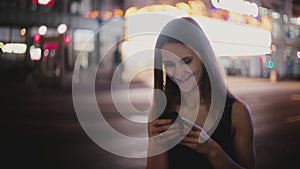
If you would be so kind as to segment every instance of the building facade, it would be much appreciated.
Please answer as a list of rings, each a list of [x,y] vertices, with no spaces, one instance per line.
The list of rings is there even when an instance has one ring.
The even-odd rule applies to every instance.
[[[9,60],[13,62],[29,63],[31,65],[38,65],[37,71],[42,77],[51,76],[60,81],[66,71],[72,72],[76,62],[83,69],[88,69],[92,67],[96,67],[100,64],[99,73],[110,74],[115,67],[116,48],[121,51],[121,57],[125,60],[129,51],[128,46],[144,46],[128,38],[128,32],[133,31],[132,27],[143,29],[142,23],[138,26],[127,24],[131,14],[158,12],[177,9],[182,14],[198,18],[200,22],[204,22],[203,17],[211,24],[225,24],[229,32],[233,27],[241,33],[243,40],[235,39],[239,46],[230,46],[226,39],[222,38],[222,44],[215,44],[217,52],[228,75],[271,78],[272,75],[276,80],[287,77],[300,77],[299,30],[300,20],[295,12],[298,8],[294,5],[292,0],[253,0],[249,2],[236,0],[235,3],[243,5],[248,13],[244,13],[237,8],[229,5],[225,1],[207,0],[149,0],[145,1],[133,0],[114,1],[110,0],[62,0],[58,1],[50,0],[46,1],[36,0],[29,1],[25,0],[6,0],[0,2],[0,46],[3,52],[1,60]],[[268,42],[268,38],[258,39],[252,39],[244,35],[240,26],[254,32],[262,32],[267,37],[266,32],[270,34],[271,42]],[[141,58],[141,63],[128,63],[124,65],[124,74],[130,72],[132,67],[140,66],[150,63]],[[115,23],[113,29],[105,29],[107,25]],[[230,41],[237,36],[232,35]],[[219,33],[215,29],[213,33]],[[243,44],[247,41],[248,45]],[[239,51],[239,53],[232,52]]]

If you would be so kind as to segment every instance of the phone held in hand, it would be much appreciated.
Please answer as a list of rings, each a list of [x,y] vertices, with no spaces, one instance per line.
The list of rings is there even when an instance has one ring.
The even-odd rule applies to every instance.
[[[157,118],[160,119],[172,119],[172,123],[176,120],[179,115],[179,113],[177,112],[164,112]],[[178,119],[181,120],[181,119],[182,118]]]

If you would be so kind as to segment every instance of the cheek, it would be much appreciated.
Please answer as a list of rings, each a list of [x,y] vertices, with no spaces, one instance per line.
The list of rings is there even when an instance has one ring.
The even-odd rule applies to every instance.
[[[168,67],[164,68],[165,71],[168,76],[173,76],[175,72],[175,68],[173,67]]]
[[[198,66],[198,67],[193,70],[192,70],[195,77],[197,81],[199,81],[203,75],[203,72],[204,70],[202,66]]]
[[[204,73],[204,69],[202,68],[200,68],[197,73],[197,80],[200,81]]]

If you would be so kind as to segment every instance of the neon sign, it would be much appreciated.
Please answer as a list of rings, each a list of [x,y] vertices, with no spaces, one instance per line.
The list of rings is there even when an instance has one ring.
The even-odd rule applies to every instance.
[[[258,15],[258,8],[257,4],[253,3],[248,2],[250,1],[236,0],[211,0],[212,5],[216,8],[218,8],[235,12],[243,14],[251,15],[255,17],[259,16]]]

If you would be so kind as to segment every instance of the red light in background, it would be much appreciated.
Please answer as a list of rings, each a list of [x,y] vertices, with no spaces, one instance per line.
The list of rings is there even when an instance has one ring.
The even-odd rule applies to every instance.
[[[64,38],[64,44],[67,45],[71,43],[72,41],[72,37],[69,35],[65,35]]]
[[[38,4],[38,0],[32,0],[32,4],[33,4],[37,5]]]
[[[32,4],[44,6],[51,7],[54,5],[54,0],[32,0]]]
[[[41,41],[42,37],[41,35],[37,33],[37,35],[36,33],[33,37],[33,41],[37,43]]]
[[[259,62],[263,62],[263,56],[261,54],[258,58]]]
[[[46,51],[46,49],[51,50],[57,50],[59,48],[59,44],[57,43],[47,43],[43,45],[43,47]]]

